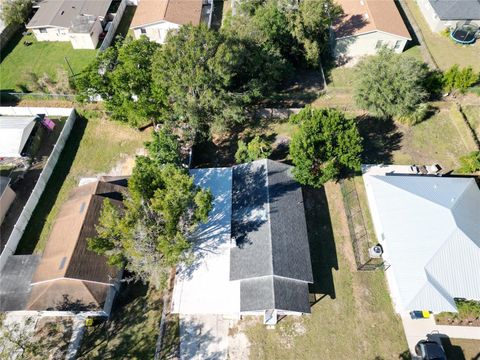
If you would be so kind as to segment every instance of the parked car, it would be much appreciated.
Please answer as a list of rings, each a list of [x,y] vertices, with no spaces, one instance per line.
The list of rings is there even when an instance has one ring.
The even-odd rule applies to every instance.
[[[438,343],[434,341],[424,340],[420,340],[415,347],[415,351],[418,356],[423,360],[447,360],[445,352],[442,346]]]

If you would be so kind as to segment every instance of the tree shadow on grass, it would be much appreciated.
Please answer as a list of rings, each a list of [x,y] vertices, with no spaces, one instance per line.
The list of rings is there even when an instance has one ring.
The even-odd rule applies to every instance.
[[[364,150],[362,158],[363,163],[369,164],[382,163],[387,164],[392,163],[393,158],[392,153],[401,148],[401,142],[403,137],[402,133],[398,131],[397,127],[392,119],[379,118],[368,115],[364,115],[357,118],[357,122],[359,131],[364,140]]]
[[[310,285],[310,293],[319,295],[328,296],[332,299],[336,297],[333,279],[333,270],[339,270],[335,244],[328,204],[324,188],[316,189],[309,187],[303,187],[303,194],[308,235],[309,241],[314,283]],[[315,302],[319,300],[315,297]]]
[[[62,151],[55,167],[43,193],[37,205],[34,210],[16,250],[16,254],[32,254],[39,240],[39,236],[45,224],[46,220],[52,209],[62,186],[71,168],[80,144],[88,121],[84,117],[77,115],[75,123]]]

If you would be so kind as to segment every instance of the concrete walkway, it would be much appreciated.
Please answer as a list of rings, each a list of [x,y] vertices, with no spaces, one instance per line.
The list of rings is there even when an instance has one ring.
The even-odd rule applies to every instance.
[[[85,330],[85,317],[82,315],[76,315],[73,321],[72,332],[71,339],[67,351],[66,360],[72,360],[76,359],[77,355]]]
[[[480,340],[480,327],[460,326],[437,325],[433,317],[426,319],[418,319],[412,320],[409,314],[403,314],[401,317],[408,345],[411,352],[413,355],[415,352],[415,345],[421,340],[426,338],[428,334],[433,334],[437,337],[445,337],[461,339],[473,339]]]

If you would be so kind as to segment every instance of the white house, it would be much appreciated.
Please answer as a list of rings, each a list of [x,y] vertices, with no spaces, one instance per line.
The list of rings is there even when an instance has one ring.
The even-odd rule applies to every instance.
[[[40,3],[40,7],[27,25],[27,29],[31,29],[38,41],[70,41],[74,49],[95,49],[99,41],[99,37],[102,32],[105,25],[105,19],[112,0],[45,0]]]
[[[22,152],[35,126],[35,116],[0,116],[0,157],[21,157]]]
[[[480,26],[480,2],[477,0],[417,0],[417,3],[426,21],[433,32],[438,32],[448,28],[454,28],[459,21],[463,22],[474,23]]]
[[[398,53],[402,52],[407,42],[411,40],[410,35],[393,0],[337,0],[337,3],[342,7],[344,14],[334,21],[332,28],[333,46],[334,55],[340,62],[353,64],[362,56],[375,54],[378,48],[386,46]]]
[[[147,36],[150,40],[161,44],[165,42],[167,33],[171,30],[177,30],[182,25],[190,24],[195,25],[202,23],[208,24],[210,16],[211,7],[208,0],[139,0],[137,8],[130,27],[133,31],[135,39],[139,39],[143,35]]]
[[[292,179],[291,166],[269,160],[260,160],[230,168],[195,169],[191,171],[196,185],[210,189],[214,198],[212,211],[206,224],[201,224],[191,238],[195,251],[193,260],[178,268],[173,293],[172,311],[181,315],[222,315],[237,318],[241,315],[263,315],[265,323],[274,324],[278,315],[301,315],[310,313],[309,286],[313,279],[308,239],[301,186]]]
[[[420,175],[408,173],[409,166],[363,166],[363,177],[365,184],[369,206],[377,238],[383,249],[383,259],[389,265],[386,274],[393,302],[398,313],[403,313],[418,310],[426,310],[436,313],[445,311],[456,312],[455,298],[463,298],[480,301],[480,190],[474,178],[460,177],[446,177],[430,175]]]

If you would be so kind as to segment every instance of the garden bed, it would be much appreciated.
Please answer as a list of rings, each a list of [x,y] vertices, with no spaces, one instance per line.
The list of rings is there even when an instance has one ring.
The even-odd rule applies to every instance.
[[[441,325],[468,326],[480,326],[480,301],[469,300],[461,299],[454,299],[458,309],[458,313],[446,312],[440,313],[435,316],[436,324]]]

